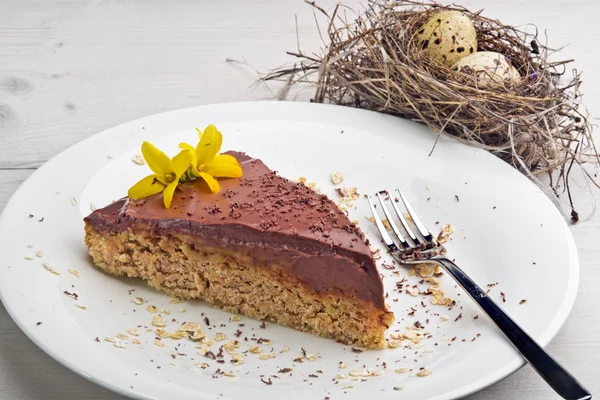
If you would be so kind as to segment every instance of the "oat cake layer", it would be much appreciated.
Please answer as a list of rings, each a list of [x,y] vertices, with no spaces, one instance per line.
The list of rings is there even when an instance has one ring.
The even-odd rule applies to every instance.
[[[266,320],[352,345],[375,349],[385,347],[385,332],[395,318],[386,308],[381,279],[363,234],[332,201],[302,184],[289,181],[268,168],[262,161],[237,152],[229,152],[241,162],[243,178],[220,180],[221,192],[212,194],[203,183],[193,182],[179,185],[170,208],[165,208],[160,194],[137,200],[124,198],[104,208],[96,210],[85,218],[85,242],[96,265],[112,274],[143,278],[152,286],[172,296],[183,299],[201,299],[223,310],[262,320]]]

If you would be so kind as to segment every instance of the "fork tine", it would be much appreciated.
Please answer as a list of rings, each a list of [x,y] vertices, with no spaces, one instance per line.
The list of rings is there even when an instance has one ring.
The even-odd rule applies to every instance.
[[[384,213],[392,230],[393,231],[404,248],[408,248],[410,246],[394,222],[388,210],[382,197],[380,192],[378,192],[377,195],[379,202]],[[386,194],[390,195],[386,190]]]
[[[402,192],[398,187],[397,191],[414,224],[418,230],[425,240],[429,242],[433,241],[433,237],[429,231],[422,222],[415,212]]]
[[[387,232],[383,224],[383,223],[379,217],[371,198],[367,196],[371,211],[375,222],[381,236],[388,249],[392,252],[399,250],[394,242]]]
[[[414,233],[403,214],[400,211],[397,206],[395,201],[392,200],[391,202],[394,209],[402,225],[409,236],[414,243],[417,247],[420,245],[420,241]],[[390,195],[390,191],[386,191],[389,193]]]

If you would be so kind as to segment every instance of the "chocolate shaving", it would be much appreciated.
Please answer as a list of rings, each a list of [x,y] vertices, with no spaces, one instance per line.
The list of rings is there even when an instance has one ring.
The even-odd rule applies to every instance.
[[[67,291],[62,292],[69,297],[73,298],[74,300],[78,300],[79,295],[75,293],[71,293]]]

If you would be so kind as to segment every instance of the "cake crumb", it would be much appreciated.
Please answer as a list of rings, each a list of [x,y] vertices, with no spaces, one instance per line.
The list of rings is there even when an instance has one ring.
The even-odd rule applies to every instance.
[[[431,375],[432,371],[425,369],[420,369],[416,374],[416,376],[421,377],[425,377]]]
[[[440,243],[445,243],[449,241],[450,239],[451,234],[453,234],[455,230],[452,224],[447,224],[442,227],[442,228],[436,240]]]
[[[404,388],[404,386],[402,385],[397,385],[392,388],[397,391],[405,389]]]
[[[232,371],[225,371],[223,374],[224,376],[229,377],[234,377],[237,375]]]
[[[154,306],[152,305],[148,305],[147,310],[147,311],[151,313],[155,313],[159,310]]]
[[[78,304],[75,304],[76,307],[83,310],[86,310],[87,308],[86,306]]]
[[[77,205],[77,200],[74,196],[73,198],[72,196],[71,203],[73,206]]]
[[[348,367],[347,366],[348,364],[346,362],[340,361],[338,365],[339,370],[340,369],[344,369]]]
[[[36,257],[40,258],[44,256],[44,252],[41,250],[40,250],[36,252]]]
[[[431,302],[432,305],[436,305],[451,306],[454,302],[453,300],[445,296],[444,291],[440,289],[436,288],[429,288],[428,293],[432,295]]]
[[[408,372],[408,368],[398,368],[400,369],[396,369],[395,372],[400,374],[404,374],[404,373]]]
[[[30,255],[27,255],[23,257],[25,258],[23,259],[28,260],[34,260],[34,257]]]
[[[342,173],[338,171],[336,171],[332,173],[331,178],[332,183],[337,185],[337,184],[341,183],[344,179],[344,177]]]
[[[238,321],[242,320],[241,319],[239,315],[234,315],[229,317],[229,320],[233,322]]]
[[[154,344],[158,347],[165,347],[165,345],[162,341],[156,340],[155,339]]]
[[[68,272],[73,275],[79,278],[79,272],[77,270],[73,269],[69,269]]]

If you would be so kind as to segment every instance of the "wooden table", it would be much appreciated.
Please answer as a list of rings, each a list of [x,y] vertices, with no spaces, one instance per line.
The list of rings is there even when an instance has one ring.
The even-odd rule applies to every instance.
[[[210,103],[276,98],[277,86],[253,85],[259,71],[264,72],[292,60],[284,52],[296,49],[296,15],[301,49],[316,52],[320,45],[311,7],[300,1],[259,0],[252,2],[242,0],[218,1],[103,0],[19,1],[1,0],[0,10],[0,212],[18,186],[40,165],[69,146],[107,128],[133,119],[168,110]],[[568,46],[559,53],[561,59],[576,58],[575,66],[583,72],[585,103],[591,112],[600,113],[600,76],[597,72],[600,55],[598,51],[600,3],[593,0],[563,1],[524,0],[464,0],[462,4],[472,9],[486,8],[486,14],[515,25],[531,22],[547,32],[553,48]],[[31,343],[0,305],[0,399],[116,399],[121,398],[64,368]],[[572,227],[581,256],[581,282],[578,300],[566,325],[549,346],[551,353],[562,362],[593,392],[600,392],[597,372],[600,368],[600,276],[599,215]],[[508,379],[471,397],[478,400],[523,399],[543,400],[557,398],[531,368],[527,366]],[[591,209],[588,190],[576,189],[582,215]],[[226,62],[226,58],[246,61],[249,66]],[[329,9],[335,1],[323,0],[319,4]],[[345,3],[359,9],[358,0]]]

